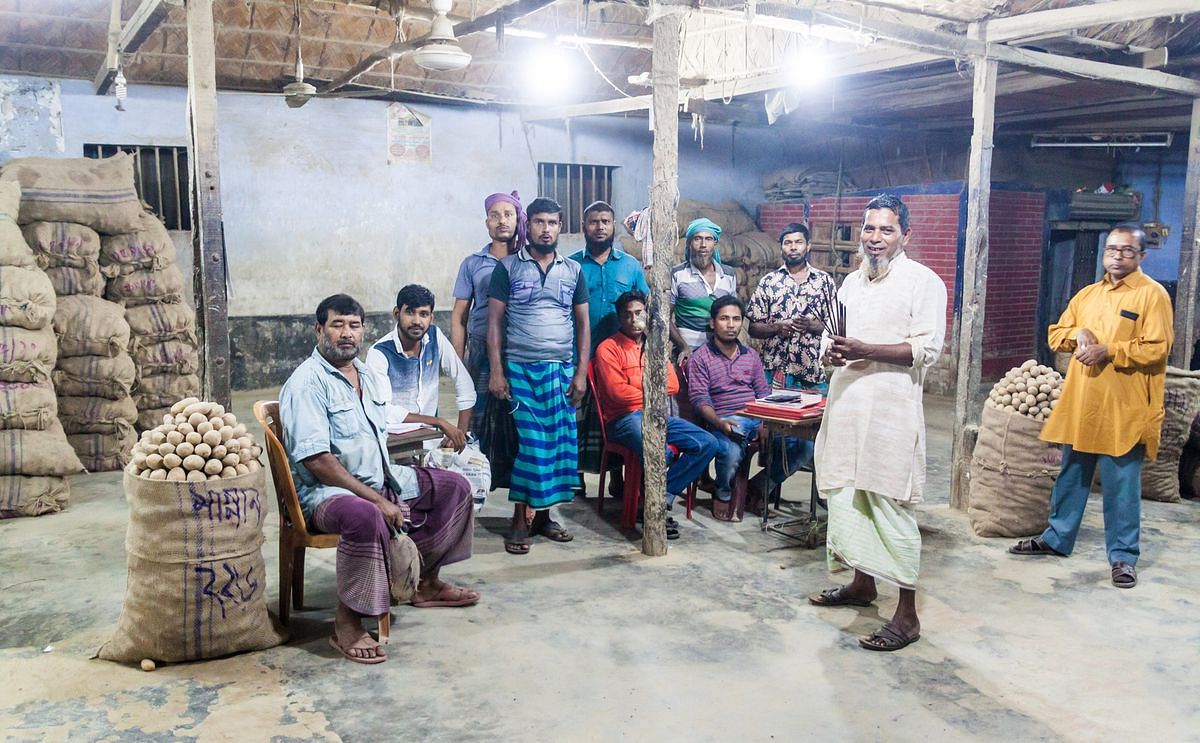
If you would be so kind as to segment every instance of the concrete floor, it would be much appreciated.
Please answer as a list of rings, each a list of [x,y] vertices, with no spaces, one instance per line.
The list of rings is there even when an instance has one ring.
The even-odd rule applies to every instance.
[[[815,609],[804,595],[831,584],[822,550],[807,551],[760,532],[756,523],[718,524],[700,510],[665,558],[643,558],[637,538],[615,529],[616,508],[597,517],[594,495],[561,510],[577,539],[567,546],[538,541],[527,558],[505,555],[500,537],[510,510],[501,493],[493,495],[478,521],[474,559],[446,570],[447,576],[483,591],[484,601],[474,609],[394,610],[391,660],[378,667],[343,662],[327,645],[333,601],[333,551],[309,552],[307,598],[317,609],[293,615],[291,644],[270,650],[211,662],[164,666],[152,674],[88,658],[115,628],[125,587],[124,538],[126,507],[117,473],[74,478],[70,510],[51,517],[0,522],[0,739],[9,740],[621,740],[987,740],[1005,738],[1052,740],[1200,740],[1200,510],[1195,503],[1145,505],[1140,586],[1127,592],[1109,586],[1098,503],[1092,504],[1074,557],[1023,561],[1003,553],[1011,540],[976,539],[965,517],[946,507],[951,402],[932,398],[928,403],[931,498],[919,515],[925,540],[919,600],[924,638],[902,653],[878,654],[858,649],[855,636],[872,631],[894,608],[895,590],[884,589],[878,609]],[[804,501],[809,481],[799,474],[786,487],[785,497]],[[264,553],[274,576],[276,528],[270,524]],[[247,421],[254,394],[239,394],[235,412]]]

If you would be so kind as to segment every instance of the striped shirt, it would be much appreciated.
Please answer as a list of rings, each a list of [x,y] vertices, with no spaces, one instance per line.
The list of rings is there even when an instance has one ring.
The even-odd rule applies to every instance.
[[[757,352],[739,343],[734,358],[729,358],[717,348],[711,340],[695,350],[688,362],[687,377],[690,401],[693,407],[698,409],[703,405],[709,405],[720,417],[738,412],[754,399],[768,395],[770,388],[760,356]]]
[[[709,312],[714,300],[736,293],[736,278],[733,271],[714,261],[717,277],[714,285],[710,286],[704,277],[688,260],[672,268],[670,301],[673,307],[674,321],[683,339],[693,349],[704,343],[707,338]]]

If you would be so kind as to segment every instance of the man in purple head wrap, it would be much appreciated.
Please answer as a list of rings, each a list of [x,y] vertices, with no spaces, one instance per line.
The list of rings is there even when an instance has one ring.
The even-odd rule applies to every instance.
[[[488,397],[489,364],[486,345],[488,310],[488,292],[492,272],[501,259],[520,250],[526,242],[526,216],[518,192],[514,190],[509,194],[500,192],[489,195],[484,201],[486,217],[484,222],[491,240],[479,250],[468,255],[461,263],[452,293],[454,298],[451,325],[451,342],[459,357],[464,360],[475,385],[477,398],[469,428],[478,431]]]

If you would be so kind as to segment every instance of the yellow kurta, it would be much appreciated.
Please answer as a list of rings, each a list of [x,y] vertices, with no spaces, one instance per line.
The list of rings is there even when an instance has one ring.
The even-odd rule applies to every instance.
[[[1107,346],[1111,359],[1090,367],[1072,357],[1061,396],[1040,436],[1041,440],[1068,445],[1081,452],[1118,456],[1124,455],[1138,444],[1145,444],[1147,458],[1156,458],[1164,412],[1164,388],[1167,359],[1173,339],[1173,315],[1169,294],[1155,281],[1137,269],[1115,285],[1107,275],[1101,282],[1085,287],[1072,299],[1060,320],[1049,327],[1048,342],[1052,351],[1075,352],[1077,333],[1084,328],[1092,332],[1100,343]]]

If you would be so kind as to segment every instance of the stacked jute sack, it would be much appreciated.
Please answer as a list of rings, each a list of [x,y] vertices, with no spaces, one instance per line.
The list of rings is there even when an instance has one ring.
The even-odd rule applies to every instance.
[[[103,238],[100,256],[101,271],[108,277],[106,297],[125,306],[125,316],[131,331],[130,347],[137,370],[137,381],[134,392],[140,430],[147,430],[160,424],[170,405],[177,400],[200,393],[199,364],[194,311],[183,301],[184,279],[175,262],[175,247],[170,235],[160,220],[150,213],[142,213],[136,230]]]
[[[1144,461],[1141,480],[1143,499],[1167,502],[1180,502],[1182,493],[1193,493],[1196,466],[1191,463],[1192,457],[1183,458],[1192,438],[1192,431],[1200,415],[1200,371],[1190,371],[1168,366],[1166,373],[1164,396],[1164,419],[1162,424],[1159,449],[1155,461]]]
[[[115,635],[98,651],[98,658],[126,663],[140,663],[150,671],[154,661],[196,660],[273,647],[287,638],[273,623],[265,606],[266,574],[261,549],[264,539],[262,527],[268,513],[265,471],[258,460],[261,450],[250,433],[219,405],[189,398],[170,406],[157,427],[143,432],[132,460],[124,472],[124,488],[131,511],[126,539],[128,578],[124,605]]]
[[[84,468],[70,446],[57,417],[58,407],[50,376],[59,350],[52,325],[57,301],[51,280],[37,265],[34,254],[26,244],[16,222],[21,192],[18,183],[0,181],[0,517],[33,516],[60,511],[67,506],[69,487],[65,476],[81,472]]]
[[[120,231],[137,224],[142,209],[134,188],[132,157],[123,154],[106,160],[31,158],[11,161],[0,173],[0,180],[18,180],[24,192],[19,216],[25,240],[50,279],[58,298],[53,330],[58,339],[58,364],[52,376],[58,398],[58,417],[75,452],[88,471],[115,471],[126,464],[135,438],[133,424],[138,416],[131,394],[134,371],[128,352],[130,334],[122,305],[104,300],[105,281],[100,269],[101,232]]]

